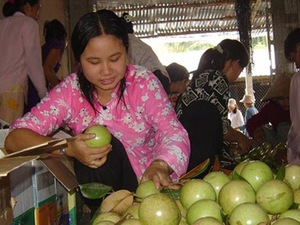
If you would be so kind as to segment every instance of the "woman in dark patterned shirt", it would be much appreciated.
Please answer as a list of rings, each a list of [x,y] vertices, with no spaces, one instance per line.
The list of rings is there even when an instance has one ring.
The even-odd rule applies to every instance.
[[[193,77],[185,92],[181,96],[176,107],[176,111],[179,119],[188,132],[191,144],[191,154],[188,171],[209,157],[213,165],[215,156],[219,154],[224,140],[238,142],[240,151],[244,152],[249,150],[251,146],[251,140],[240,132],[236,131],[230,126],[230,122],[227,117],[228,111],[227,107],[229,90],[229,84],[237,79],[244,68],[248,65],[249,59],[248,53],[243,44],[237,40],[225,39],[219,43],[216,47],[208,49],[202,56],[199,63],[198,68],[193,75]]]

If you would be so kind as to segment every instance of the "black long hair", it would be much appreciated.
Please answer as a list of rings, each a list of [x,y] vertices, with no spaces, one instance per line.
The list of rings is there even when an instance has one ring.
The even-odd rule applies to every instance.
[[[3,5],[2,12],[5,17],[12,16],[15,12],[19,11],[23,12],[23,7],[27,4],[25,3],[29,3],[30,6],[35,6],[33,5],[39,4],[40,0],[15,0],[14,2],[8,1]]]
[[[284,50],[285,58],[290,61],[293,60],[290,57],[290,53],[295,52],[297,49],[297,45],[300,44],[300,28],[295,28],[297,29],[292,30],[287,36],[284,42]]]
[[[199,62],[197,70],[194,72],[194,76],[196,76],[208,69],[217,70],[223,70],[225,66],[226,61],[229,60],[239,60],[239,65],[243,68],[247,66],[249,62],[249,55],[245,47],[240,41],[236,40],[229,39],[225,39],[219,43],[216,47],[212,48],[210,48],[204,52]]]
[[[84,51],[88,43],[91,39],[101,35],[107,34],[112,35],[121,40],[127,52],[129,45],[128,36],[126,28],[124,24],[118,16],[113,12],[109,10],[103,9],[96,12],[92,12],[88,13],[79,19],[72,33],[71,38],[71,45],[75,59],[78,65],[80,62],[80,56]],[[80,87],[84,95],[93,108],[95,109],[94,104],[93,105],[95,99],[93,94],[95,89],[94,85],[87,80],[81,69],[77,71]],[[119,101],[123,96],[125,88],[125,76],[121,81],[121,85],[119,91]]]
[[[55,19],[54,19],[50,21],[46,21],[44,24],[43,30],[43,34],[45,39],[45,42],[49,42],[51,40],[56,40],[60,41],[65,42],[65,41],[67,34],[66,30],[64,26],[59,20]]]

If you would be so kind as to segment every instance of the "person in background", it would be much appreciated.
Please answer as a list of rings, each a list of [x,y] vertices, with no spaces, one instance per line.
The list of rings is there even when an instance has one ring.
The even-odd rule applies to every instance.
[[[164,88],[168,95],[170,92],[170,82],[171,82],[168,74],[165,68],[162,64],[158,58],[158,57],[151,47],[137,37],[135,36],[132,21],[132,17],[127,13],[123,13],[121,17],[122,21],[123,21],[127,28],[129,40],[129,42],[128,59],[130,64],[138,65],[143,66],[150,70],[151,71],[158,77]]]
[[[224,140],[237,142],[240,151],[245,152],[249,151],[251,146],[251,140],[240,132],[234,129],[230,126],[230,122],[227,116],[228,112],[227,106],[228,102],[229,84],[236,80],[242,71],[248,64],[249,60],[249,56],[247,51],[242,43],[236,40],[229,39],[225,39],[216,46],[205,51],[202,56],[199,63],[198,68],[194,73],[191,81],[179,99],[176,108],[177,115],[180,121],[188,132],[191,144],[191,155],[188,170],[196,167],[200,162],[209,158],[212,166],[214,164],[215,158],[220,153]],[[206,174],[204,172],[201,176]]]
[[[288,163],[293,164],[300,164],[300,103],[299,105],[300,99],[300,88],[299,90],[300,82],[300,70],[299,72],[300,66],[300,28],[296,28],[289,33],[286,38],[284,42],[284,51],[286,59],[291,62],[294,63],[297,71],[292,77],[290,85],[289,101],[290,103],[290,112],[291,126],[288,134],[287,149],[288,147],[287,154],[287,159]]]
[[[57,73],[61,65],[60,63],[66,44],[66,40],[67,34],[66,30],[64,26],[61,22],[56,19],[52,19],[54,20],[44,22],[43,36],[44,35],[45,42],[42,46],[42,57],[43,69],[45,77],[48,90],[52,88],[57,85],[60,81],[59,76],[58,78]],[[27,112],[40,101],[40,99],[34,86],[29,78],[28,88],[28,92],[27,103],[25,107],[25,113]]]
[[[244,125],[244,119],[242,113],[239,109],[237,105],[236,100],[234,98],[230,98],[228,101],[228,118],[231,122],[231,127],[233,127],[235,129],[240,131],[239,128],[240,127]]]
[[[8,1],[4,3],[2,10],[2,13],[4,17],[12,16],[15,12],[14,0],[8,0]]]
[[[249,137],[249,135],[246,128],[247,121],[253,116],[258,113],[258,111],[256,107],[254,105],[255,101],[253,97],[253,95],[249,94],[245,94],[241,100],[239,101],[242,103],[246,109],[244,119],[245,124],[244,125],[239,127],[239,128],[245,135]]]
[[[28,75],[37,89],[40,98],[44,97],[47,91],[45,83],[45,78],[43,74],[40,45],[39,30],[37,22],[40,8],[40,4],[39,0],[15,0],[14,5],[15,13],[12,15],[0,20],[0,47],[1,51],[0,58],[0,118],[10,124],[17,118],[23,115],[25,102],[27,94]]]
[[[189,82],[189,73],[187,69],[183,66],[175,62],[173,62],[166,67],[166,69],[170,77],[171,81],[170,88],[170,92],[169,97],[174,107],[175,107],[178,97],[178,96],[184,92]]]
[[[278,76],[273,84],[269,89],[265,95],[265,96],[260,100],[267,103],[259,110],[259,112],[253,116],[247,121],[246,128],[248,132],[250,137],[252,137],[257,145],[261,145],[265,142],[271,143],[273,147],[280,143],[286,143],[289,129],[291,124],[290,120],[289,101],[289,93],[291,76],[284,74]]]
[[[103,9],[96,12],[91,12],[81,17],[75,26],[71,38],[71,44],[75,60],[78,64],[78,71],[71,74],[49,91],[47,96],[28,113],[14,122],[5,141],[5,149],[10,152],[19,150],[51,140],[54,131],[63,126],[69,128],[76,138],[68,142],[68,146],[62,151],[54,151],[53,154],[62,154],[74,158],[74,167],[77,178],[80,184],[95,182],[103,183],[112,187],[114,191],[121,189],[135,191],[139,182],[153,180],[156,187],[168,186],[171,182],[177,182],[180,176],[186,172],[190,153],[190,144],[187,133],[179,121],[167,95],[157,77],[150,71],[144,67],[136,65],[127,64],[127,55],[129,43],[126,28],[120,18],[112,11]],[[113,136],[111,144],[101,147],[88,147],[85,141],[95,138],[94,134],[83,133],[87,128],[96,124],[100,124],[106,126]],[[93,212],[99,207],[101,199],[89,201],[85,199],[87,204]]]

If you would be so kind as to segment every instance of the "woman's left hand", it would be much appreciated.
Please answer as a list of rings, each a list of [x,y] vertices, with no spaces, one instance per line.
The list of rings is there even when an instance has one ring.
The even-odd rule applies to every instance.
[[[171,181],[170,175],[171,169],[167,163],[165,161],[161,160],[154,160],[150,165],[145,171],[141,180],[141,182],[144,182],[148,180],[153,180],[155,187],[158,189],[162,187],[168,186],[171,182]]]

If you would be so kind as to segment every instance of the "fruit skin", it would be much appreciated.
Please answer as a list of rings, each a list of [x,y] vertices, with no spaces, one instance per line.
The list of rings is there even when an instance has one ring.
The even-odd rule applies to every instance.
[[[180,194],[180,201],[183,207],[187,209],[195,202],[202,199],[209,199],[215,201],[216,199],[216,194],[214,189],[212,185],[209,183],[201,179],[193,179],[188,181],[181,187]]]
[[[223,223],[218,221],[216,218],[212,217],[203,217],[197,220],[193,223],[191,224],[194,225],[223,225]]]
[[[284,182],[280,180],[270,180],[261,185],[256,194],[256,199],[257,203],[269,213],[275,215],[273,214],[278,214],[283,212],[289,209],[292,205],[294,201],[294,197],[292,189]]]
[[[110,144],[112,138],[111,134],[105,126],[101,125],[94,125],[90,127],[86,129],[87,130],[83,133],[93,133],[95,134],[95,138],[85,141],[86,145],[90,147],[101,147]]]
[[[219,193],[219,203],[223,210],[226,215],[229,215],[235,207],[243,203],[247,203],[247,202],[251,203],[255,203],[256,198],[255,196],[255,192],[251,185],[245,181],[241,180],[231,180],[231,181],[225,184],[222,188]]]
[[[222,222],[221,208],[219,204],[216,202],[212,200],[207,199],[203,199],[197,201],[190,206],[187,211],[186,218],[188,224],[192,224],[197,220],[204,217],[212,217],[216,219],[220,222]]]
[[[300,225],[300,223],[294,219],[290,218],[281,218],[283,219],[279,219],[274,223],[271,225]]]
[[[141,222],[137,219],[128,219],[130,220],[125,220],[125,221],[120,224],[122,225],[141,225]]]
[[[156,224],[163,225],[179,225],[181,218],[181,213],[174,199],[173,199],[166,195],[162,193],[157,193],[148,196],[141,201],[138,214],[139,218],[139,219],[142,225],[152,225]]]
[[[300,210],[296,209],[290,209],[280,214],[279,219],[284,218],[291,218],[297,220],[299,223],[300,221]]]
[[[152,180],[148,180],[144,182],[139,184],[135,192],[136,193],[136,197],[140,200],[152,194],[159,193],[159,190],[157,189],[156,188],[153,181]]]
[[[260,186],[264,183],[269,180],[272,180],[274,176],[272,171],[270,167],[265,163],[261,161],[255,160],[257,161],[252,161],[245,165],[241,171],[240,175],[251,184],[255,191],[257,191]]]
[[[264,224],[268,224],[269,220],[269,218],[268,214],[263,208],[258,205],[254,203],[244,203],[239,205],[235,208],[233,210],[229,217],[229,224],[234,225],[238,224],[253,225]]]
[[[120,217],[117,213],[109,212],[105,212],[107,213],[101,213],[98,215],[96,217],[93,221],[92,225],[96,225],[101,222],[104,221],[110,221],[114,223],[116,223],[121,219],[121,215]]]
[[[290,164],[285,167],[285,174],[284,181],[291,186],[292,189],[295,190],[300,188],[300,165]]]
[[[215,190],[216,194],[216,198],[218,199],[219,192],[224,185],[230,181],[230,180],[229,176],[224,173],[225,172],[219,171],[214,171],[209,173],[202,179],[204,180],[211,184]]]

